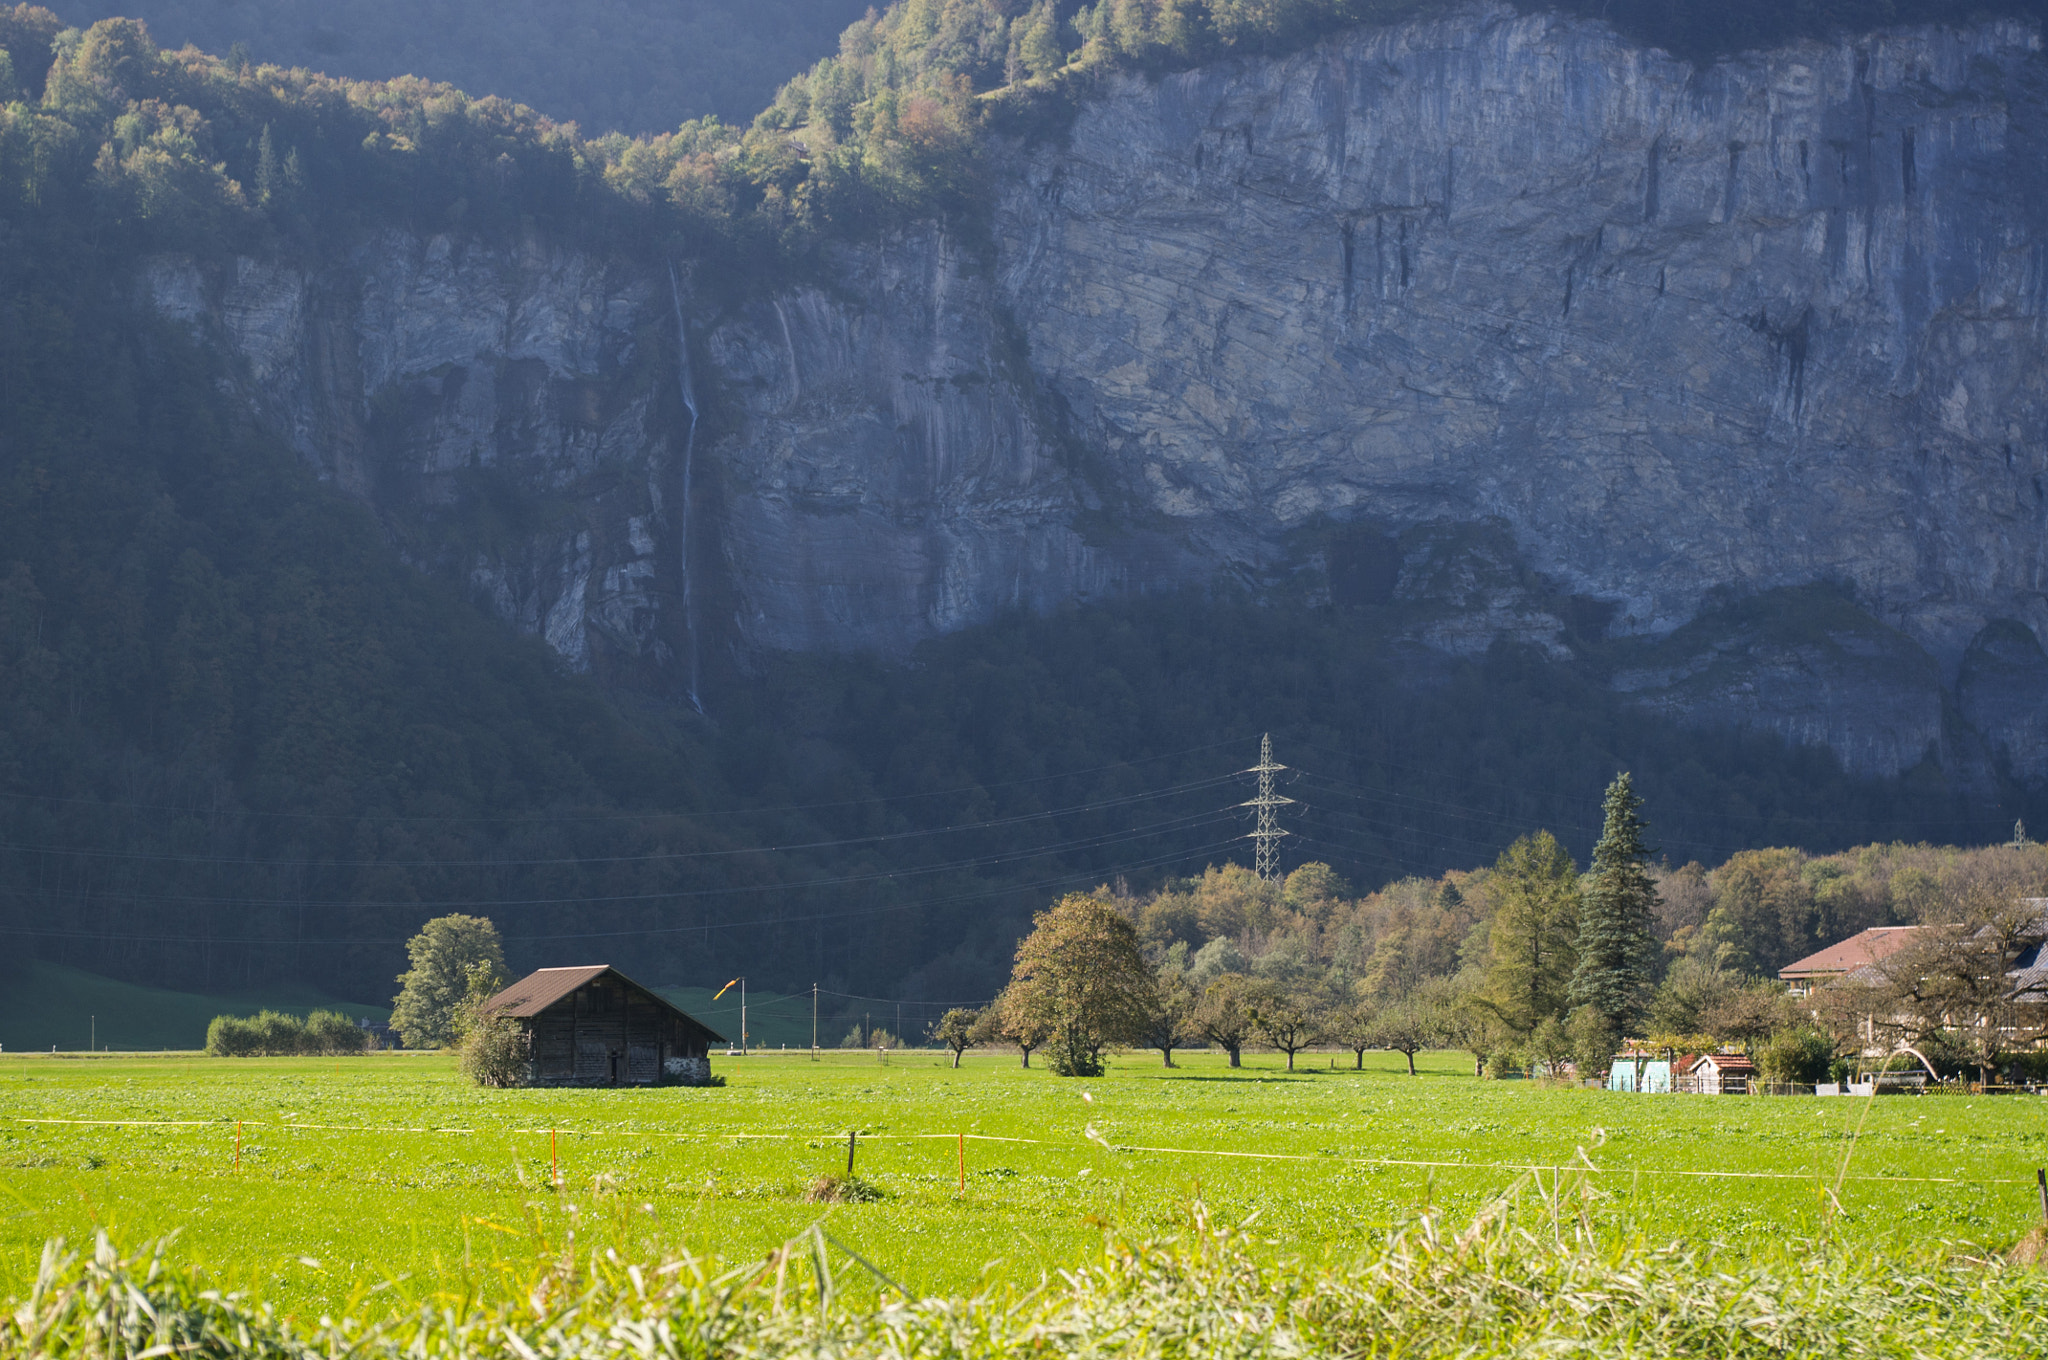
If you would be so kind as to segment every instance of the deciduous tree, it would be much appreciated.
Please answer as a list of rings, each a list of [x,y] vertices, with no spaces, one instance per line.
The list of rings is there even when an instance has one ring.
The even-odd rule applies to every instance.
[[[1379,1008],[1364,999],[1353,999],[1334,1007],[1325,1018],[1324,1031],[1332,1041],[1354,1052],[1356,1068],[1362,1071],[1363,1053],[1377,1045],[1376,1030]]]
[[[1573,1057],[1573,1043],[1565,1024],[1555,1015],[1545,1018],[1531,1033],[1528,1043],[1529,1054],[1543,1067],[1545,1075],[1552,1077],[1560,1075],[1564,1066]]]
[[[1439,1039],[1445,1018],[1429,994],[1413,990],[1375,1012],[1369,1030],[1369,1036],[1373,1047],[1401,1053],[1407,1061],[1408,1075],[1416,1076],[1415,1054]]]
[[[1572,1058],[1581,1079],[1603,1079],[1608,1071],[1620,1042],[1620,1036],[1603,1013],[1588,1004],[1573,1009],[1566,1023]]]
[[[1872,1035],[1900,1045],[1945,1036],[1988,1085],[2005,1056],[2048,1037],[2048,976],[2037,969],[2018,971],[2018,962],[2048,941],[2048,921],[2034,904],[1987,885],[1964,894],[1953,906],[1959,918],[1954,924],[1923,927],[1912,941],[1874,965],[1881,981],[1871,988],[1869,1026]]]
[[[1228,1053],[1230,1067],[1241,1067],[1241,1049],[1254,1030],[1250,982],[1240,974],[1222,974],[1207,985],[1194,1017],[1204,1040]]]
[[[1320,1039],[1319,1017],[1299,996],[1275,984],[1268,983],[1252,989],[1249,1013],[1254,1027],[1269,1046],[1285,1054],[1289,1071],[1294,1070],[1295,1055]]]
[[[946,1011],[933,1027],[933,1036],[952,1052],[952,1068],[958,1069],[965,1050],[982,1042],[982,1036],[986,1031],[982,1021],[982,1011],[956,1007]]]
[[[1034,919],[1034,931],[1018,947],[1014,972],[1003,1001],[1012,1031],[1044,1033],[1054,1071],[1067,1076],[1100,1074],[1100,1052],[1108,1045],[1140,1040],[1155,1002],[1155,981],[1141,954],[1135,928],[1109,901],[1074,893]]]
[[[1154,1007],[1146,1023],[1143,1044],[1161,1051],[1164,1067],[1173,1067],[1172,1051],[1200,1038],[1200,1034],[1193,1018],[1200,999],[1180,968],[1164,968],[1159,973]]]
[[[487,918],[452,913],[429,921],[407,944],[411,968],[398,978],[401,990],[395,999],[391,1023],[408,1048],[440,1047],[457,1039],[457,1009],[469,994],[471,970],[479,964],[488,966],[492,978],[502,980],[504,967],[502,943],[494,923]]]
[[[1707,1017],[1718,1012],[1744,985],[1743,979],[1731,970],[1720,967],[1710,958],[1688,954],[1674,961],[1664,980],[1657,990],[1649,1014],[1650,1025],[1655,1032],[1675,1038],[1712,1033]]]

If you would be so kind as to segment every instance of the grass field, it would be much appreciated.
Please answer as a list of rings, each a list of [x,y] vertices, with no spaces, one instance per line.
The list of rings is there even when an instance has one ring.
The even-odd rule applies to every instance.
[[[23,1292],[47,1237],[83,1240],[101,1226],[129,1247],[177,1228],[177,1256],[293,1312],[332,1308],[364,1287],[400,1280],[402,1292],[494,1289],[492,1263],[532,1262],[538,1245],[615,1246],[641,1260],[681,1246],[735,1260],[757,1258],[828,1213],[831,1234],[914,1292],[961,1294],[982,1285],[1026,1288],[1097,1255],[1106,1223],[1140,1235],[1173,1227],[1197,1197],[1223,1222],[1253,1215],[1262,1249],[1312,1259],[1337,1259],[1430,1205],[1461,1222],[1532,1166],[1570,1165],[1584,1147],[1610,1228],[1748,1252],[1822,1232],[1822,1205],[1853,1144],[1833,1231],[1861,1245],[1918,1252],[1939,1241],[2003,1246],[2039,1218],[2032,1169],[2048,1159],[2048,1101],[2033,1097],[1845,1099],[1648,1097],[1473,1080],[1463,1055],[1434,1055],[1412,1081],[1389,1054],[1288,1075],[1266,1054],[1239,1072],[1202,1053],[1170,1072],[1135,1054],[1095,1081],[1020,1070],[1013,1055],[971,1054],[956,1072],[937,1054],[716,1058],[724,1088],[491,1092],[463,1085],[445,1057],[394,1054],[335,1060],[8,1056],[0,1066],[0,1297]],[[876,1202],[820,1206],[802,1198],[815,1176],[845,1172],[847,1129],[861,1130],[855,1170],[883,1194]],[[551,1130],[564,1188],[549,1190]],[[959,1135],[965,1133],[968,1189],[959,1192]]]

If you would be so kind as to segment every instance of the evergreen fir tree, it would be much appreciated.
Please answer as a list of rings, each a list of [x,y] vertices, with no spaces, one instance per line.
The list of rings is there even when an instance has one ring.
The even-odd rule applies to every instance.
[[[1606,791],[1604,825],[1584,888],[1578,939],[1578,962],[1569,993],[1573,1003],[1593,1008],[1619,1034],[1629,1034],[1643,1017],[1652,984],[1650,965],[1654,947],[1653,912],[1658,896],[1647,869],[1649,853],[1643,842],[1644,825],[1638,813],[1642,800],[1634,793],[1629,773],[1619,773]]]
[[[276,194],[280,178],[279,162],[275,151],[272,127],[266,122],[260,135],[256,182],[258,203],[262,206],[269,206]]]
[[[1544,1019],[1561,1016],[1568,1010],[1567,993],[1574,983],[1580,905],[1577,868],[1568,852],[1547,830],[1518,838],[1497,860],[1491,886],[1496,906],[1490,929],[1491,958],[1486,971],[1486,1003],[1517,1034],[1530,1034]]]

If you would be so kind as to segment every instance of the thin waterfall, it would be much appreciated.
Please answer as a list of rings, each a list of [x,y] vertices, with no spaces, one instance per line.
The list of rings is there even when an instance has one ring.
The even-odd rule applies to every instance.
[[[682,601],[687,641],[687,698],[693,709],[701,715],[705,711],[700,696],[700,653],[693,597],[693,577],[690,554],[690,537],[692,528],[694,439],[699,417],[693,386],[688,338],[680,301],[680,286],[677,272],[672,262],[669,267],[672,300],[678,332],[679,378],[681,397],[688,416],[683,452],[681,498],[681,520],[678,545],[682,582]]]

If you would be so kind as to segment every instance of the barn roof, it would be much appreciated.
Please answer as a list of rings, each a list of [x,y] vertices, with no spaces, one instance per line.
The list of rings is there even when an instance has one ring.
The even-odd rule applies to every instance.
[[[611,970],[607,964],[591,966],[543,968],[512,984],[492,997],[484,1006],[488,1013],[527,1018],[538,1014],[586,983]]]
[[[502,990],[485,1003],[485,1013],[518,1018],[534,1017],[566,998],[579,988],[607,973],[676,1013],[717,1042],[729,1041],[651,989],[635,982],[610,965],[583,966],[542,968]]]

